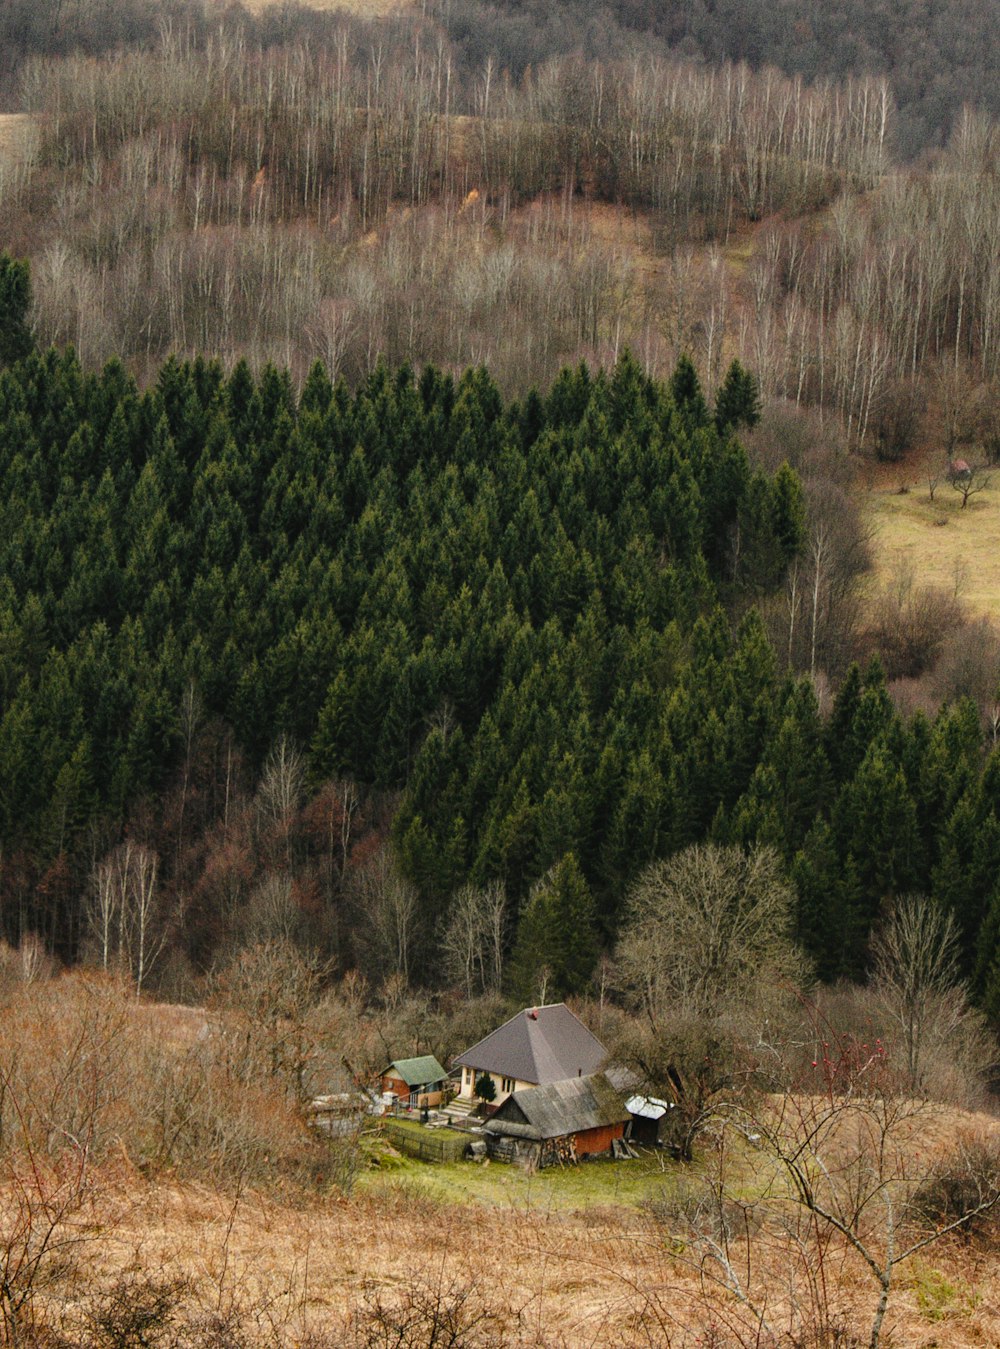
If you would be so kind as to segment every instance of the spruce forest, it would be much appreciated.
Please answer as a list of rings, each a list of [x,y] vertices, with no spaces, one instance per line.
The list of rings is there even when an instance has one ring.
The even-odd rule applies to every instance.
[[[77,959],[88,939],[87,887],[104,854],[136,831],[158,856],[162,911],[171,943],[200,969],[256,922],[255,938],[293,927],[328,951],[342,970],[371,963],[432,984],[451,897],[466,882],[504,881],[514,916],[547,872],[560,878],[533,948],[559,996],[586,991],[601,949],[614,940],[620,896],[644,865],[697,841],[773,845],[796,881],[796,933],[822,978],[863,977],[869,929],[890,896],[917,890],[937,896],[961,925],[966,972],[989,1007],[1000,997],[998,753],[986,753],[978,709],[970,699],[905,719],[893,708],[879,661],[846,669],[826,717],[811,681],[783,668],[753,603],[778,587],[804,539],[803,488],[787,464],[772,475],[751,468],[738,434],[759,416],[754,382],[735,362],[711,409],[689,361],[657,384],[627,356],[610,372],[565,371],[548,390],[506,402],[484,369],[459,376],[380,367],[353,395],[316,365],[298,395],[285,372],[170,361],[142,393],[117,362],[88,374],[71,353],[32,354],[0,375],[3,506],[3,915],[8,941],[33,931],[64,959]],[[350,876],[378,847],[390,850],[414,904],[386,925],[384,950],[348,919]],[[285,897],[259,903],[260,887],[279,880]]]

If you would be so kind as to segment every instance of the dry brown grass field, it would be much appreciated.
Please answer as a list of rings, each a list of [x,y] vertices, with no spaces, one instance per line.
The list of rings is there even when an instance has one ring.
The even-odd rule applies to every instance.
[[[996,1144],[1000,1122],[989,1116],[893,1099],[800,1095],[766,1098],[751,1130],[723,1112],[702,1138],[691,1166],[653,1152],[629,1162],[600,1161],[531,1175],[503,1164],[423,1163],[399,1157],[376,1135],[330,1143],[309,1134],[274,1063],[267,1030],[226,1010],[205,1011],[138,1002],[129,988],[105,977],[64,975],[0,993],[0,1347],[146,1344],[164,1349],[375,1349],[452,1345],[464,1349],[616,1349],[620,1347],[855,1346],[867,1344],[877,1292],[859,1254],[794,1203],[787,1173],[761,1134],[803,1142],[818,1120],[826,1141],[816,1163],[842,1187],[856,1182],[873,1196],[859,1227],[872,1250],[885,1246],[885,1196],[895,1196],[899,1248],[925,1230],[911,1203],[915,1184],[969,1146]],[[1000,1224],[992,1218],[977,1234],[944,1236],[896,1272],[882,1345],[964,1349],[1000,1344]],[[8,1335],[5,1283],[27,1293],[34,1337]],[[161,1319],[140,1338],[123,1337],[122,1316],[144,1310]],[[359,1027],[338,1015],[330,1024],[356,1040]]]
[[[269,1345],[431,1344],[431,1338],[379,1339],[379,1320],[404,1308],[446,1304],[460,1308],[457,1344],[572,1349],[642,1345],[682,1346],[746,1344],[736,1333],[739,1299],[711,1285],[712,1270],[666,1224],[633,1207],[607,1204],[565,1211],[511,1195],[505,1204],[434,1200],[404,1182],[368,1195],[294,1200],[248,1192],[237,1198],[199,1186],[148,1182],[122,1168],[103,1176],[100,1197],[86,1215],[90,1230],[46,1291],[46,1307],[70,1333],[85,1323],[103,1289],[173,1286],[186,1317],[213,1316],[243,1326],[243,1343]],[[886,1327],[886,1344],[959,1349],[1000,1344],[1000,1253],[952,1239],[902,1270]],[[830,1312],[859,1338],[837,1340],[842,1344],[862,1343],[871,1314],[872,1290],[854,1261],[832,1248],[828,1258]],[[787,1252],[758,1233],[754,1258],[771,1287],[767,1317],[774,1329],[790,1322],[792,1304],[809,1293],[787,1277]]]
[[[900,575],[909,572],[914,579],[955,593],[972,615],[996,618],[1000,613],[1000,474],[995,474],[984,491],[971,497],[963,510],[961,496],[944,481],[938,484],[932,502],[926,478],[915,478],[911,469],[904,475],[896,474],[894,486],[883,480],[865,492],[874,534],[875,584],[891,586]]]
[[[18,114],[0,113],[0,163],[19,160],[28,152],[35,133],[34,118],[27,114]]]

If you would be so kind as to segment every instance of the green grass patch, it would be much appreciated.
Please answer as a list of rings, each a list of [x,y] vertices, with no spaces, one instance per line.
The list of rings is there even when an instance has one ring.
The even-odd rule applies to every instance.
[[[530,1175],[518,1166],[495,1162],[451,1161],[429,1164],[405,1155],[387,1172],[368,1171],[359,1181],[359,1189],[367,1194],[404,1191],[445,1204],[465,1203],[559,1211],[570,1211],[606,1207],[639,1207],[667,1196],[681,1180],[688,1184],[698,1169],[672,1161],[665,1154],[649,1152],[634,1160],[595,1159],[573,1166],[551,1167]]]
[[[970,1315],[978,1306],[979,1298],[962,1279],[949,1279],[940,1271],[921,1262],[916,1262],[909,1272],[908,1283],[914,1294],[917,1306],[924,1319],[935,1323],[951,1317]]]

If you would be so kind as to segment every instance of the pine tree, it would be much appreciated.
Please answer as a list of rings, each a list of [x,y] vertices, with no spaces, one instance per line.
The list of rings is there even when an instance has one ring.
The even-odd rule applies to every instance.
[[[715,408],[715,425],[721,435],[741,427],[752,428],[760,421],[761,403],[757,379],[734,358],[717,393]]]
[[[581,992],[585,989],[597,960],[598,948],[593,898],[586,884],[573,853],[567,853],[533,888],[519,918],[516,941],[509,974],[511,990],[523,1002],[552,1001]]]
[[[26,261],[17,261],[5,252],[0,252],[0,366],[11,365],[26,358],[33,349],[34,344],[30,326],[31,296],[31,285],[29,267]]]
[[[681,354],[670,381],[670,389],[675,404],[686,426],[693,430],[709,425],[709,415],[700,381],[691,358],[686,354]]]

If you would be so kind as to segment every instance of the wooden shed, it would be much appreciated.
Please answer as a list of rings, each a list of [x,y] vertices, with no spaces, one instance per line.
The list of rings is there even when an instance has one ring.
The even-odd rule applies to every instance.
[[[444,1098],[447,1072],[432,1054],[413,1058],[393,1061],[380,1073],[380,1087],[382,1092],[394,1095],[399,1103],[411,1109],[420,1109],[439,1106]]]
[[[675,1107],[674,1103],[661,1098],[642,1095],[633,1095],[625,1103],[631,1118],[630,1137],[634,1142],[650,1146],[664,1145],[668,1142],[672,1123],[671,1114]]]
[[[518,1162],[532,1169],[610,1152],[616,1140],[623,1138],[630,1118],[623,1099],[602,1072],[587,1076],[563,1080],[516,1092],[506,1099],[483,1128],[490,1158]]]

